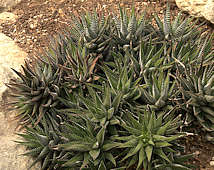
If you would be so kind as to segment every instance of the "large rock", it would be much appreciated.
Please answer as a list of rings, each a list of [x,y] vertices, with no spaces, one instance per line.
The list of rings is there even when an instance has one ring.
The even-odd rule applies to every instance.
[[[15,129],[17,125],[16,121],[11,121],[15,114],[15,111],[11,112],[5,111],[4,113],[4,107],[0,107],[0,137],[1,141],[0,148],[0,170],[27,170],[28,168],[31,164],[33,160],[30,158],[25,156],[21,156],[21,154],[25,153],[25,147],[21,146],[19,146],[13,141],[18,141],[20,140],[19,136],[15,134]],[[0,104],[3,103],[3,100],[5,96],[3,98],[2,94],[6,94],[6,87],[4,83],[8,83],[10,79],[11,78],[15,76],[16,75],[12,72],[11,68],[18,70],[20,69],[20,65],[24,63],[24,59],[26,58],[27,54],[18,47],[12,39],[1,33],[0,34]],[[41,169],[38,164],[32,169],[37,170]]]
[[[14,6],[20,2],[22,1],[20,0],[0,0],[0,12],[2,12],[8,9],[9,9]]]
[[[17,70],[21,67],[19,66],[24,63],[24,59],[26,58],[27,54],[18,47],[13,40],[2,33],[0,33],[0,100],[1,102],[3,92],[7,89],[6,88],[5,83],[8,83],[11,78],[15,76],[14,72],[10,69],[13,68]]]
[[[191,15],[192,15],[196,17],[203,17],[209,21],[214,24],[214,0],[175,0],[178,7],[182,10],[187,12]]]
[[[7,114],[6,114],[0,111],[0,137],[1,141],[0,150],[0,170],[27,170],[29,167],[33,162],[33,161],[30,157],[22,156],[20,155],[26,152],[24,146],[16,145],[18,144],[14,141],[18,141],[21,139],[13,132],[15,132],[16,124],[14,121],[10,121],[10,119],[8,116],[8,111]],[[39,163],[38,163],[31,169],[34,170],[40,170],[41,168]],[[10,113],[10,115],[12,114],[13,116],[13,113]]]
[[[0,24],[3,23],[7,22],[14,23],[16,21],[17,17],[18,16],[14,14],[9,12],[3,12],[1,13],[0,14]]]

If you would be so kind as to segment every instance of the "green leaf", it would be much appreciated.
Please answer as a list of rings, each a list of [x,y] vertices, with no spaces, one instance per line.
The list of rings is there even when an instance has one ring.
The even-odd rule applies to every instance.
[[[137,169],[139,169],[141,166],[143,162],[143,160],[147,159],[146,156],[146,154],[144,148],[142,147],[139,152],[139,157]]]
[[[134,165],[137,161],[138,159],[138,155],[136,154],[132,156],[130,160],[129,158],[127,169]]]
[[[93,159],[94,160],[96,160],[100,153],[100,149],[96,149],[89,151],[89,153]]]
[[[97,140],[100,146],[103,145],[104,140],[105,136],[105,134],[106,126],[103,126],[98,133],[96,137]]]
[[[124,148],[133,147],[137,145],[138,140],[135,138],[133,139],[131,139],[124,143],[121,143],[119,146],[119,148]],[[120,140],[120,139],[119,138],[119,140]]]
[[[26,152],[23,154],[21,155],[26,156],[30,155],[34,157],[34,156],[38,156],[41,151],[42,151],[43,147],[41,145],[40,147],[36,147],[32,149],[27,152]]]
[[[110,153],[106,153],[105,156],[105,158],[112,162],[116,168],[116,162],[112,154]]]
[[[29,168],[30,169],[39,161],[45,157],[50,151],[48,146],[44,147],[43,149],[37,157],[35,161],[33,162]]]
[[[189,168],[184,165],[173,163],[169,164],[167,164],[155,165],[155,167],[153,168],[158,169],[162,169],[165,168],[163,169],[169,168],[173,168],[173,170],[192,170],[192,168]]]
[[[164,159],[168,162],[171,163],[171,162],[165,154],[162,149],[162,148],[158,149],[155,149],[154,152],[155,154]]]
[[[107,112],[108,112],[108,120],[110,120],[113,116],[114,112],[114,108],[110,108]]]
[[[105,71],[106,76],[111,87],[111,88],[115,94],[117,94],[115,90],[117,89],[117,84],[118,80],[116,76],[115,78],[115,73],[112,71],[106,66],[102,67],[104,68],[104,73]]]
[[[106,151],[110,150],[119,146],[119,143],[110,141],[108,140],[106,140],[103,145],[103,147],[102,147],[104,151]]]
[[[168,121],[167,123],[159,128],[156,134],[159,135],[164,135],[166,131],[169,127],[171,123],[171,121]]]
[[[65,167],[71,167],[77,163],[78,162],[83,160],[83,154],[80,153],[76,155],[69,160],[61,166]]]
[[[64,144],[57,145],[59,146],[57,147],[61,148],[66,151],[76,151],[83,152],[90,151],[92,146],[91,145],[90,143],[82,142],[84,141],[78,142],[77,142],[73,141],[75,142],[71,142]]]
[[[127,130],[127,131],[133,135],[137,136],[141,135],[141,130],[136,129],[128,126],[126,124],[122,122],[121,126]]]
[[[114,106],[115,111],[117,111],[119,106],[121,103],[122,98],[122,94],[121,93],[117,94],[117,95],[114,99],[112,103],[113,108]]]
[[[151,160],[152,156],[153,146],[149,145],[145,148],[145,150],[148,161],[149,163]]]
[[[123,161],[130,157],[134,155],[142,148],[143,144],[141,142],[139,143],[138,144],[135,148],[132,148],[128,153],[121,161]]]
[[[167,142],[163,141],[164,142],[157,142],[155,143],[155,147],[166,147],[171,146],[173,145]]]
[[[88,164],[90,159],[90,155],[88,153],[84,153],[84,159],[82,165],[80,169],[84,168],[84,167],[88,165],[86,164]]]
[[[105,165],[103,161],[101,161],[101,163],[99,165],[98,170],[107,170]]]
[[[107,86],[105,87],[104,96],[104,100],[103,105],[108,108],[111,106],[111,95],[109,86]]]

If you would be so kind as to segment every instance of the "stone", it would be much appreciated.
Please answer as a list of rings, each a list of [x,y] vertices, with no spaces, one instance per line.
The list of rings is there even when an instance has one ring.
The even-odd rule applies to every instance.
[[[0,0],[0,12],[2,12],[6,11],[6,10],[11,8],[20,2],[22,1],[20,0]]]
[[[16,21],[17,17],[15,14],[8,12],[4,12],[0,13],[0,24],[3,23],[7,22],[14,23]]]
[[[28,169],[31,164],[33,163],[33,159],[29,157],[20,155],[26,152],[25,146],[18,145],[15,141],[21,141],[20,137],[16,133],[17,122],[11,119],[15,116],[15,111],[4,111],[6,106],[0,106],[0,137],[1,141],[0,150],[0,170],[23,170]],[[17,69],[15,70],[20,70],[20,65],[24,63],[24,59],[27,57],[27,53],[26,53],[19,48],[12,39],[0,32],[0,104],[5,102],[1,99],[4,99],[3,94],[5,94],[7,88],[4,84],[9,82],[10,78],[14,77],[15,75],[11,69],[12,68]],[[41,168],[39,162],[31,169],[36,170],[40,170]]]
[[[16,125],[17,125],[15,121],[10,121],[10,117],[7,117],[8,114],[6,114],[1,111],[0,112],[0,136],[1,140],[0,151],[0,170],[24,170],[28,169],[31,164],[33,163],[33,159],[29,157],[25,156],[21,156],[21,154],[25,153],[26,151],[25,147],[17,144],[15,141],[19,141],[21,140],[19,136],[14,133],[15,131]],[[38,163],[31,169],[34,170],[40,170],[41,168],[40,164]],[[10,113],[11,116],[15,114],[11,113]]]
[[[214,161],[210,161],[210,166],[214,166]]]
[[[214,0],[182,0],[175,0],[178,7],[182,10],[187,12],[191,15],[195,17],[202,17],[214,24]]]
[[[203,12],[201,12],[204,17],[205,18],[209,21],[214,24],[214,0],[208,0],[205,6],[204,5],[204,10],[201,11]]]
[[[25,57],[26,59],[27,54],[18,47],[13,40],[4,34],[2,33],[0,33],[0,102],[2,99],[2,95],[7,88],[6,89],[5,83],[9,83],[9,81],[12,77],[16,76],[14,72],[13,72],[11,68],[13,68],[17,70],[19,70],[22,63],[23,65],[24,61]]]

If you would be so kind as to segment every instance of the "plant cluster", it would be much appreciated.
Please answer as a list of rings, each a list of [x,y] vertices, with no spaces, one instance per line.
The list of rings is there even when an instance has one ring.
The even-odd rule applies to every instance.
[[[22,72],[14,71],[18,75],[18,79],[14,79],[7,85],[11,89],[12,105],[16,109],[19,122],[26,131],[19,135],[23,137],[23,141],[17,141],[21,144],[26,146],[29,151],[23,155],[30,155],[36,158],[31,167],[37,162],[41,161],[42,169],[56,169],[119,170],[128,168],[150,170],[156,169],[161,170],[189,170],[193,167],[187,163],[192,155],[185,155],[185,151],[179,140],[186,135],[181,126],[189,126],[192,122],[202,127],[204,132],[212,134],[214,130],[214,54],[212,50],[212,37],[203,37],[193,21],[189,18],[185,19],[180,14],[173,20],[170,16],[170,10],[168,6],[163,21],[156,15],[152,18],[157,22],[155,26],[143,15],[139,17],[135,12],[134,7],[130,13],[120,8],[119,17],[115,14],[107,17],[99,13],[88,14],[73,17],[72,28],[64,35],[60,35],[51,41],[50,47],[41,55],[37,57],[34,64],[26,61]],[[208,140],[213,140],[211,135]]]

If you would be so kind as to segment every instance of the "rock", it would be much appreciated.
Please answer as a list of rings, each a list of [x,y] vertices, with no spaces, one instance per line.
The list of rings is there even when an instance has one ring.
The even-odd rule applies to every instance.
[[[20,155],[26,152],[25,147],[23,146],[17,145],[17,143],[13,141],[18,141],[21,139],[15,134],[14,134],[16,126],[16,124],[14,121],[10,121],[8,120],[10,119],[5,117],[5,113],[1,112],[0,113],[0,136],[1,140],[0,151],[0,170],[25,170],[29,168],[29,167],[33,162],[33,161],[30,157],[22,156]],[[40,170],[41,168],[39,163],[38,163],[31,169],[34,170]],[[14,115],[12,114],[10,113],[10,115]]]
[[[0,102],[2,99],[2,95],[3,93],[6,89],[5,83],[8,83],[11,78],[15,76],[14,72],[10,69],[13,68],[19,71],[20,65],[24,63],[24,59],[26,58],[27,54],[18,47],[13,40],[2,33],[0,33]]]
[[[22,1],[20,0],[0,0],[0,12],[7,11],[5,10],[9,9],[14,6],[20,2]]]
[[[191,15],[197,17],[203,17],[212,23],[214,23],[214,0],[182,0],[175,0],[178,7],[182,10],[187,12]]]
[[[214,161],[210,161],[210,166],[214,166]]]
[[[3,23],[7,22],[7,21],[12,23],[16,21],[17,17],[15,14],[8,12],[2,12],[4,13],[0,13],[0,24]]]
[[[208,0],[205,6],[204,5],[204,10],[201,11],[203,12],[201,12],[204,17],[205,18],[209,21],[214,24],[214,0]]]
[[[15,111],[8,111],[4,113],[3,109],[4,105],[0,109],[0,137],[1,141],[0,150],[0,170],[24,170],[28,169],[31,164],[33,163],[33,159],[29,157],[20,155],[26,152],[26,151],[24,146],[18,145],[15,141],[19,141],[21,140],[19,136],[15,134],[15,130],[17,126],[17,122],[11,120],[15,116]],[[15,76],[11,69],[12,68],[18,70],[20,69],[20,65],[24,63],[24,59],[26,58],[27,54],[18,47],[13,40],[2,33],[0,33],[0,102],[4,103],[3,102],[3,94],[5,94],[6,87],[4,83],[8,83],[10,79]],[[41,168],[39,162],[31,169],[36,170],[40,170]]]

